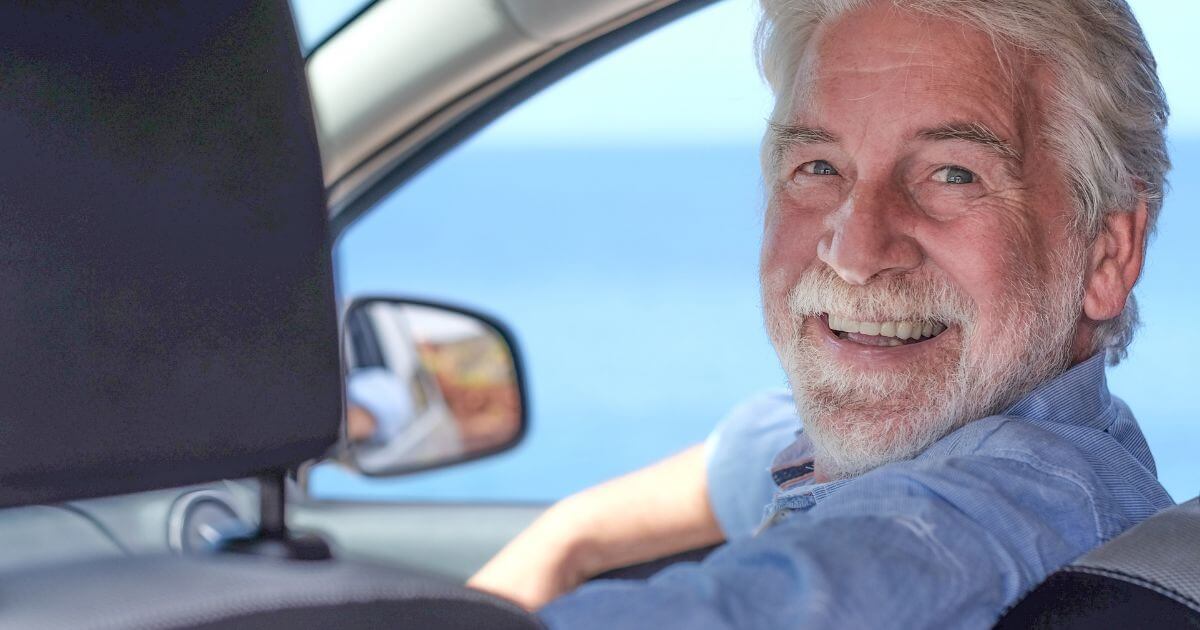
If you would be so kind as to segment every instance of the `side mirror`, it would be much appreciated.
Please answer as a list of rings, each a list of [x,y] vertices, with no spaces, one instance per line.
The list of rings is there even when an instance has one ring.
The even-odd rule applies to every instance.
[[[450,465],[490,455],[512,448],[523,438],[527,425],[527,407],[516,346],[510,334],[494,319],[455,307],[404,299],[371,297],[353,300],[346,313],[343,338],[346,363],[346,419],[340,452],[343,462],[369,476],[390,476]]]

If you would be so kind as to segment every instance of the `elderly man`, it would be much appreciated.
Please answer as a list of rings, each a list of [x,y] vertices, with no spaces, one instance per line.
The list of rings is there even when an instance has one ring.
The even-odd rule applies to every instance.
[[[760,59],[777,101],[762,152],[768,201],[760,266],[766,325],[790,382],[801,432],[787,396],[768,396],[734,412],[707,443],[658,465],[578,495],[554,507],[471,582],[537,608],[601,570],[729,539],[702,563],[676,566],[646,582],[599,582],[550,603],[541,613],[553,627],[984,627],[1050,572],[1172,503],[1155,478],[1153,461],[1130,410],[1106,389],[1104,365],[1121,359],[1137,322],[1132,292],[1159,207],[1168,163],[1164,139],[1166,106],[1151,53],[1129,8],[1119,0],[765,0]],[[761,525],[757,504],[771,504]]]

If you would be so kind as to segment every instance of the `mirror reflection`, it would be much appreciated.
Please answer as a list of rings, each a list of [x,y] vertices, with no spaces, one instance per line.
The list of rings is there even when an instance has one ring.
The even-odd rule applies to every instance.
[[[523,416],[513,352],[498,330],[474,316],[432,306],[386,300],[357,302],[346,317],[347,393],[346,439],[351,463],[365,474],[385,475],[448,464],[502,448],[521,435]]]

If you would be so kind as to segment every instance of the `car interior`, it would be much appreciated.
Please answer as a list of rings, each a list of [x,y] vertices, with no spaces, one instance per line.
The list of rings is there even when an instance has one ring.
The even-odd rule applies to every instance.
[[[318,500],[305,496],[306,474],[314,462],[335,460],[382,477],[459,463],[512,448],[522,437],[529,418],[517,344],[502,322],[454,305],[381,298],[339,307],[331,243],[377,201],[510,108],[604,53],[707,5],[713,0],[503,0],[475,3],[373,2],[304,60],[286,0],[152,3],[129,0],[103,4],[80,2],[0,7],[6,54],[0,57],[6,172],[3,239],[8,359],[3,370],[8,417],[0,444],[0,535],[10,546],[0,561],[0,627],[303,628],[307,627],[538,628],[538,619],[507,601],[460,586],[463,580],[545,508],[540,505],[479,506]],[[364,468],[364,448],[347,437],[344,372],[391,362],[386,344],[342,328],[382,302],[438,309],[486,326],[504,363],[501,395],[517,404],[502,437],[398,467]],[[999,627],[1200,626],[1200,500],[1193,499],[1146,521],[1055,574],[1006,614]],[[600,576],[643,580],[670,564],[703,559],[707,548]],[[443,374],[423,374],[445,391]],[[470,535],[484,519],[487,536]]]
[[[532,617],[508,602],[412,572],[334,558],[321,538],[291,533],[286,522],[286,470],[323,454],[338,441],[342,402],[341,370],[325,206],[312,114],[291,16],[285,2],[178,3],[147,12],[145,3],[10,6],[2,10],[6,33],[3,131],[11,186],[6,189],[5,283],[13,297],[5,311],[10,359],[4,372],[7,410],[0,503],[7,506],[47,504],[232,478],[257,480],[258,523],[243,536],[223,540],[216,555],[65,553],[55,563],[6,570],[0,626],[16,628],[109,627],[377,627],[383,620],[411,627],[538,628]],[[44,531],[40,547],[79,544],[67,530]]]

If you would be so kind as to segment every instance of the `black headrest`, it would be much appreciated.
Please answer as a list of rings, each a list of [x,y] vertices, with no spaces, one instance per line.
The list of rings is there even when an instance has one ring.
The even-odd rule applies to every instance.
[[[335,312],[320,162],[299,49],[286,0],[161,0],[0,3],[0,321],[0,505],[28,504],[170,486],[281,469],[323,452],[337,437],[341,400]]]

